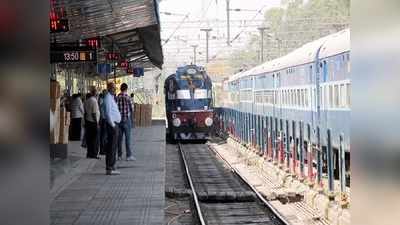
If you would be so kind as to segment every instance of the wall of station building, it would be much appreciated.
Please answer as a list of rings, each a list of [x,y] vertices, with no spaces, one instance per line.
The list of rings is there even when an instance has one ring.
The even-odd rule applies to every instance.
[[[106,87],[106,83],[98,77],[96,76],[92,76],[81,74],[71,71],[65,70],[61,70],[63,71],[58,71],[55,75],[56,80],[58,81],[61,87],[61,90],[62,94],[66,93],[69,88],[69,94],[71,95],[77,93],[87,93],[89,89],[90,86],[94,86],[99,90],[105,89]]]

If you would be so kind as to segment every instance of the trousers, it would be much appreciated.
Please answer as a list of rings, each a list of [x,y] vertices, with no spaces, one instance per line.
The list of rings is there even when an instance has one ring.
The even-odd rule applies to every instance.
[[[116,123],[115,127],[113,127],[107,123],[107,141],[105,150],[106,152],[106,170],[115,170],[117,148],[119,131],[119,125],[120,124]]]
[[[98,128],[97,123],[86,120],[85,123],[85,132],[87,148],[87,157],[90,158],[96,158],[98,155],[99,151],[98,140]]]
[[[123,138],[125,137],[125,144],[126,156],[127,158],[132,156],[131,145],[131,133],[132,123],[130,118],[126,119],[128,120],[121,121],[121,122],[119,125],[120,133],[119,131],[118,150],[118,156],[121,157],[122,157],[123,152],[122,151]]]

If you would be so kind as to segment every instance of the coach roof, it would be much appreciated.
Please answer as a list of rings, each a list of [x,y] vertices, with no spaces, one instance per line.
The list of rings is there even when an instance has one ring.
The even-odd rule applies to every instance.
[[[274,72],[277,71],[295,66],[309,63],[314,62],[319,48],[322,47],[319,58],[323,58],[342,53],[350,50],[350,32],[348,28],[337,33],[333,34],[327,36],[314,41],[308,43],[284,56],[266,62],[260,65],[238,74],[236,74],[229,80],[234,80],[240,78],[248,76]]]
[[[319,56],[320,59],[332,56],[343,53],[344,52],[350,51],[350,29],[346,29],[342,31],[332,35],[323,45]]]

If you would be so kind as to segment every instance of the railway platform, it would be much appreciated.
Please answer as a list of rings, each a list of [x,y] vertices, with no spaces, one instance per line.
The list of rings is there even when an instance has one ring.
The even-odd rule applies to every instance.
[[[51,165],[54,174],[53,178],[52,197],[50,209],[51,225],[87,225],[91,224],[104,225],[146,224],[150,225],[163,223],[165,200],[164,194],[165,184],[165,121],[153,121],[152,126],[135,128],[133,134],[134,138],[133,149],[137,161],[118,161],[117,166],[122,175],[106,177],[104,157],[100,160],[83,158],[84,154],[76,143],[71,146],[73,153],[69,162],[72,168],[68,171],[69,176],[62,174],[62,165]]]

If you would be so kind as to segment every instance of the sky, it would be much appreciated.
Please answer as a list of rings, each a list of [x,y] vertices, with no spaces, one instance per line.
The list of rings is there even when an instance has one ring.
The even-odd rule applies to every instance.
[[[226,43],[227,39],[226,10],[226,0],[162,0],[159,6],[161,25],[161,35],[164,43],[169,38],[169,43],[164,44],[164,52],[166,64],[164,66],[169,67],[173,67],[187,63],[193,62],[193,49],[192,45],[198,45],[196,57],[199,65],[205,63],[206,36],[204,32],[200,31],[200,28],[210,28],[214,29],[210,32],[209,53],[209,58],[215,56],[219,58],[223,57],[224,53],[229,52],[230,50],[244,47],[248,40],[251,34],[258,33],[257,27],[262,26],[263,17],[263,13],[257,13],[261,8],[263,12],[272,7],[280,7],[280,0],[230,0],[230,8],[235,9],[237,8],[251,10],[255,11],[241,12],[234,11],[230,13],[231,17],[231,41],[238,33],[242,32],[238,39],[234,41],[231,48],[227,48]],[[165,15],[164,12],[180,14],[181,15]],[[183,17],[188,14],[188,18]],[[221,20],[217,23],[215,20]],[[185,22],[181,23],[182,19]]]

